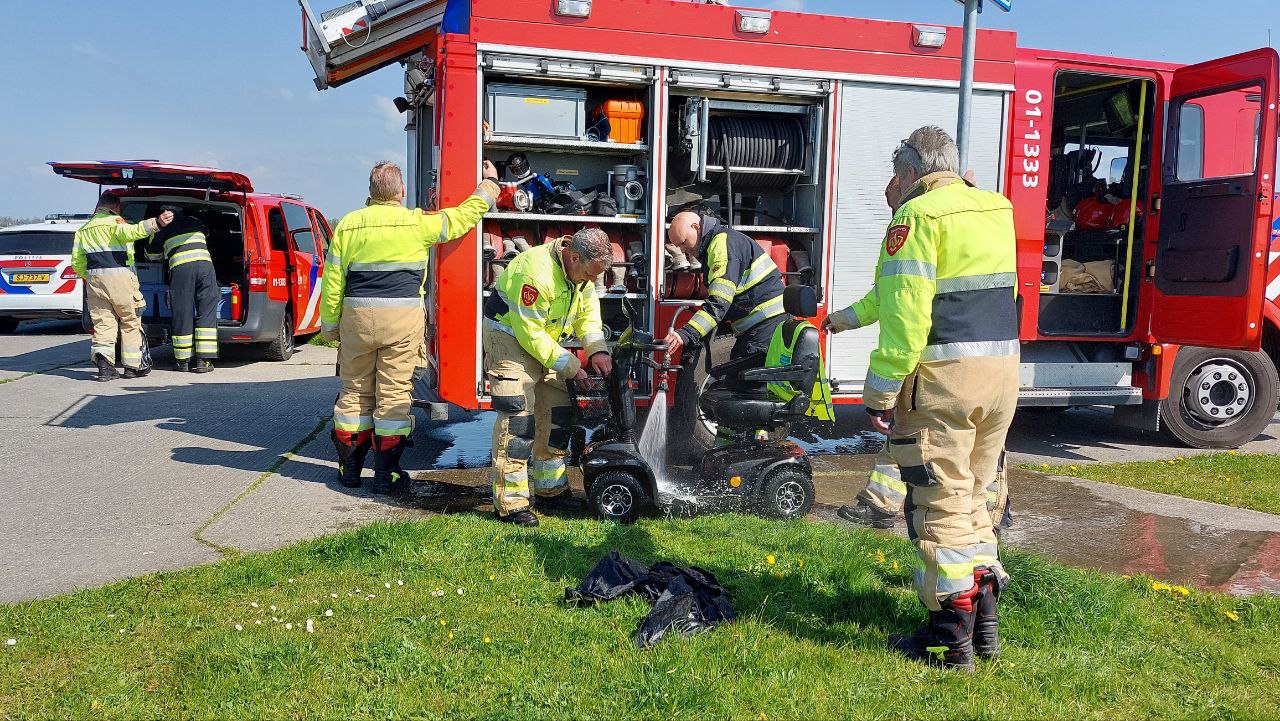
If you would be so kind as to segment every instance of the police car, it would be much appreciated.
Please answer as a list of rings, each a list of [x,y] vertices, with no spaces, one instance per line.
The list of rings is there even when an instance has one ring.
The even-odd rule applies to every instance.
[[[72,268],[71,258],[74,234],[89,219],[90,215],[49,215],[44,222],[0,228],[0,333],[12,333],[22,320],[56,318],[78,318],[82,311],[82,284]]]

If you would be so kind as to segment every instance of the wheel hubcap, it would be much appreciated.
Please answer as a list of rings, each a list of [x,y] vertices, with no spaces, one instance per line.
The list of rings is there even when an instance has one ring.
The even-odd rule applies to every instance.
[[[803,507],[806,497],[805,489],[797,482],[793,481],[788,481],[780,485],[775,500],[778,509],[784,513],[790,515],[797,513]]]
[[[621,485],[611,485],[601,493],[599,505],[607,515],[617,517],[623,516],[629,512],[634,502],[633,496],[629,489]]]
[[[1227,359],[1217,358],[1202,363],[1189,375],[1184,388],[1184,401],[1189,412],[1196,420],[1213,425],[1223,425],[1236,420],[1245,414],[1249,408],[1254,394],[1252,375],[1243,367]]]

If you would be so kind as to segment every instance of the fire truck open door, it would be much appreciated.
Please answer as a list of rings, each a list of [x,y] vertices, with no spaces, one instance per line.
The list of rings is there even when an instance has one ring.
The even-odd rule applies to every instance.
[[[1162,197],[1154,200],[1152,219],[1159,229],[1154,268],[1155,300],[1150,329],[1157,342],[1258,351],[1260,342],[1276,161],[1278,70],[1280,63],[1276,51],[1268,48],[1183,68],[1175,71],[1167,111],[1162,174]]]
[[[315,72],[315,82],[318,89],[335,87],[402,59],[422,49],[430,41],[431,33],[438,32],[452,4],[454,14],[465,18],[466,3],[455,0],[358,0],[326,11],[315,12],[310,0],[299,0],[303,15],[303,35],[302,46]]]

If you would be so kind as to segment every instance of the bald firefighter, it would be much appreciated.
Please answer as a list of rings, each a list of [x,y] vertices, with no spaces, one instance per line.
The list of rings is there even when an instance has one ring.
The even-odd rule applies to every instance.
[[[343,386],[335,405],[332,438],[337,451],[341,484],[358,488],[363,464],[371,446],[374,454],[374,493],[407,493],[410,480],[399,463],[413,428],[412,403],[412,375],[423,354],[425,316],[423,298],[431,246],[463,237],[493,207],[499,193],[494,166],[485,162],[483,181],[461,205],[435,213],[403,207],[404,185],[400,167],[390,162],[379,162],[370,172],[370,194],[366,207],[348,214],[338,223],[326,259],[321,302],[322,333],[339,342],[338,361]]]
[[[783,305],[784,278],[769,255],[750,237],[725,225],[717,217],[686,211],[675,215],[667,235],[669,242],[688,257],[698,259],[704,272],[709,294],[701,307],[683,327],[669,332],[665,339],[672,355],[676,355],[686,346],[698,345],[722,322],[730,323],[736,340],[731,353],[731,360],[768,351],[775,331],[786,317]],[[735,441],[728,429],[717,429],[717,446]]]
[[[119,197],[101,194],[93,217],[74,234],[72,262],[75,273],[84,280],[84,293],[93,328],[91,359],[98,368],[96,380],[105,382],[121,377],[115,368],[117,334],[120,339],[120,359],[124,367],[124,378],[146,376],[151,370],[143,364],[144,337],[138,310],[145,307],[134,267],[135,242],[151,236],[173,220],[173,212],[163,211],[159,216],[131,224],[121,217],[121,203]]]
[[[1016,246],[1011,205],[1003,195],[973,188],[958,175],[957,145],[943,130],[931,126],[918,129],[893,152],[893,167],[903,194],[881,248],[873,294],[844,313],[842,323],[880,322],[879,345],[873,352],[862,398],[875,428],[889,437],[888,451],[903,484],[910,536],[917,549],[916,592],[928,611],[929,621],[912,634],[889,637],[890,647],[907,657],[972,672],[975,644],[984,656],[998,652],[997,599],[1008,578],[1001,564],[988,503],[988,486],[997,474],[1008,429],[1015,412],[1019,387],[1019,346],[1016,307]]]
[[[602,230],[590,228],[520,253],[502,272],[484,306],[484,366],[497,417],[493,432],[493,499],[496,516],[502,521],[525,527],[539,525],[531,506],[564,511],[582,510],[584,502],[573,497],[567,483],[565,460],[569,450],[572,412],[566,382],[586,380],[588,374],[576,354],[563,345],[575,336],[582,344],[590,371],[604,377],[612,373],[612,361],[603,331],[599,302],[593,282],[610,264],[612,256],[608,237]]]

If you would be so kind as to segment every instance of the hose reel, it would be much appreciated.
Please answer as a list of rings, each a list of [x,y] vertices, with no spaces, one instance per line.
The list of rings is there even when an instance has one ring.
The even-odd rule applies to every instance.
[[[707,180],[719,184],[726,182],[726,169],[732,173],[732,185],[739,190],[783,190],[791,188],[805,171],[805,126],[798,117],[714,115],[709,118]]]

